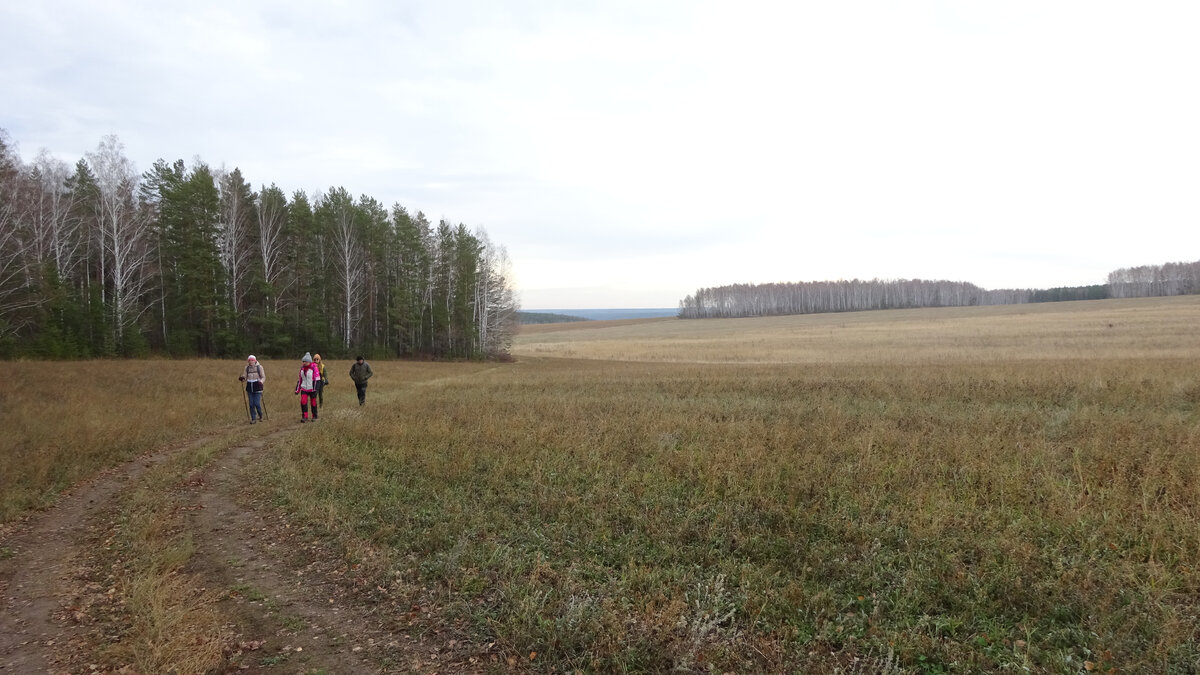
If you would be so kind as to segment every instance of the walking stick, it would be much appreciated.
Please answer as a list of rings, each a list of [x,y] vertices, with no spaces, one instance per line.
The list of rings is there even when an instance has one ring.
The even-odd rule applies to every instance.
[[[267,420],[267,408],[265,402],[265,386],[264,390],[261,395],[260,400],[260,409],[261,415],[263,420]]]
[[[242,386],[240,387],[242,391],[248,419],[250,419],[250,410],[248,400],[248,393],[247,395],[245,384],[241,382]]]

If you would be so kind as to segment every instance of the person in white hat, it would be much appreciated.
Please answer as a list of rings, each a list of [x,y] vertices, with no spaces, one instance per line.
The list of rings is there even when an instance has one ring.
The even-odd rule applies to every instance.
[[[245,383],[245,388],[248,398],[248,407],[251,424],[255,424],[260,420],[265,419],[262,406],[263,389],[265,380],[265,371],[254,355],[249,354],[243,375],[238,379]]]
[[[311,404],[312,420],[316,421],[318,417],[318,401],[316,393],[316,382],[320,377],[318,368],[314,363],[310,353],[306,352],[303,358],[295,393],[301,396],[300,400],[302,417],[301,423],[309,422],[309,408]]]

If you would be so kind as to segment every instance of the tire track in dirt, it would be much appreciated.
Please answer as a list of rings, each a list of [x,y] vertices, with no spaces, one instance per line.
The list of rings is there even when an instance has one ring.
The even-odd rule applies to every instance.
[[[171,449],[155,451],[116,468],[104,471],[97,477],[66,492],[54,507],[32,515],[8,527],[0,540],[0,548],[5,556],[0,564],[0,671],[16,673],[65,673],[67,657],[80,649],[87,629],[71,619],[70,605],[79,567],[83,564],[88,533],[106,525],[99,515],[118,493],[134,483],[148,469],[164,461],[179,450],[200,445],[206,439],[197,439]]]
[[[439,648],[395,630],[397,620],[386,605],[367,606],[357,601],[339,584],[327,551],[310,551],[280,515],[256,507],[243,498],[245,480],[253,480],[253,464],[268,446],[303,428],[293,421],[276,430],[229,447],[193,473],[181,490],[190,508],[189,526],[197,547],[185,569],[224,595],[218,606],[233,620],[236,644],[231,645],[227,672],[291,672],[364,673],[437,671]],[[135,486],[144,473],[178,453],[213,441],[217,433],[153,452],[114,468],[64,494],[55,506],[7,526],[0,537],[0,601],[0,672],[19,674],[91,672],[87,653],[96,646],[96,633],[120,633],[120,628],[79,621],[75,611],[97,545],[111,528],[119,494]]]
[[[236,649],[251,650],[230,658],[230,672],[425,673],[477,673],[498,662],[491,645],[472,645],[465,634],[441,622],[437,608],[422,590],[387,581],[390,588],[376,587],[368,577],[355,579],[327,544],[293,526],[275,507],[255,502],[256,466],[267,459],[271,446],[306,428],[293,420],[280,429],[233,446],[210,462],[189,482],[191,509],[189,522],[197,547],[186,571],[204,578],[210,588],[228,590],[220,604],[223,611],[236,619]],[[321,420],[357,417],[362,410],[354,408],[326,412]]]
[[[226,672],[315,672],[338,673],[432,672],[481,672],[485,662],[496,663],[490,646],[470,645],[465,635],[438,622],[435,607],[395,595],[383,601],[363,599],[373,594],[352,593],[343,563],[319,542],[309,541],[273,508],[253,502],[245,486],[255,480],[253,468],[271,446],[304,428],[295,420],[249,440],[235,441],[198,470],[179,489],[189,511],[187,523],[197,547],[184,570],[223,595],[218,608],[232,620],[236,638],[227,661]],[[76,608],[97,546],[112,528],[119,495],[137,484],[145,472],[185,450],[198,448],[231,431],[227,428],[153,451],[66,491],[55,506],[0,528],[0,673],[50,673],[97,672],[86,663],[98,635],[118,634],[121,628],[82,621]],[[421,596],[418,590],[404,597]]]
[[[423,641],[395,632],[395,620],[385,605],[370,607],[354,601],[331,575],[333,563],[314,553],[280,516],[247,501],[244,481],[253,480],[253,466],[268,445],[301,428],[294,422],[289,427],[233,447],[212,462],[190,483],[194,507],[190,525],[198,547],[187,569],[205,580],[210,586],[227,592],[220,604],[225,612],[236,618],[237,642],[244,654],[234,658],[236,672],[304,672],[317,669],[337,673],[410,672],[413,656]]]

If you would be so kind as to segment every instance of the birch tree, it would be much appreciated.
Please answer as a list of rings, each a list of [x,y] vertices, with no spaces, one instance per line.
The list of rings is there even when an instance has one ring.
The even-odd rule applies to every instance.
[[[1160,265],[1145,265],[1118,269],[1110,273],[1107,278],[1110,297],[1121,298],[1165,296],[1200,293],[1200,261],[1167,263]]]
[[[27,209],[22,205],[25,179],[20,161],[5,132],[0,129],[0,336],[13,335],[30,319],[17,316],[20,311],[36,306],[38,299],[30,290],[28,280],[28,230],[25,224]]]
[[[326,194],[317,212],[327,224],[332,242],[335,286],[338,293],[340,333],[343,348],[348,350],[353,342],[354,333],[362,312],[361,304],[363,299],[366,277],[364,266],[365,259],[355,221],[356,210],[353,198],[344,188],[335,188]]]
[[[397,204],[390,212],[368,194],[354,200],[343,187],[309,197],[297,191],[290,203],[275,184],[254,194],[237,169],[217,175],[199,159],[190,170],[182,161],[160,161],[139,177],[116,136],[108,136],[74,165],[74,172],[44,151],[29,165],[22,163],[6,133],[0,128],[0,334],[14,354],[59,357],[115,355],[147,348],[179,355],[225,356],[252,344],[262,354],[293,354],[294,345],[348,352],[353,348],[382,348],[392,354],[478,357],[507,350],[515,305],[508,254],[489,240],[482,228],[472,232],[443,218],[434,229],[421,211],[412,216]]]
[[[131,162],[124,154],[124,146],[114,134],[103,139],[95,152],[87,154],[87,158],[96,179],[98,190],[96,210],[102,253],[107,269],[107,287],[111,289],[110,307],[113,320],[115,343],[122,348],[129,348],[126,339],[129,328],[136,323],[147,308],[141,297],[148,281],[146,270],[152,255],[150,220],[139,207],[135,199],[138,177]]]
[[[218,188],[220,195],[220,212],[217,229],[218,248],[222,265],[225,271],[227,296],[235,318],[243,310],[243,296],[246,291],[244,282],[250,270],[250,262],[256,247],[252,247],[249,235],[255,211],[250,187],[243,178],[239,168],[235,168],[229,172],[221,171],[216,174]]]
[[[476,280],[475,298],[476,316],[475,321],[478,333],[478,343],[483,354],[494,356],[508,353],[515,332],[517,304],[511,282],[511,260],[505,247],[492,242],[485,231],[481,227],[476,233],[476,238],[481,244],[482,257],[480,261],[480,271]]]
[[[985,290],[967,282],[912,279],[880,280],[854,280],[761,284],[741,284],[712,288],[702,288],[680,301],[679,316],[685,318],[741,317],[904,308],[1026,303],[1032,301],[1033,291],[1026,289]]]
[[[289,288],[295,281],[294,276],[285,275],[285,264],[287,260],[286,237],[289,212],[287,200],[282,190],[272,184],[269,188],[263,187],[258,195],[255,212],[258,228],[258,246],[262,269],[262,277],[267,289],[266,294],[267,310],[277,314]]]
[[[32,258],[41,266],[52,264],[56,276],[61,279],[71,278],[77,265],[80,242],[78,234],[80,220],[75,208],[75,193],[70,189],[71,169],[65,162],[54,158],[43,149],[36,157],[32,166],[32,188],[36,190],[36,202],[30,223],[32,230]]]

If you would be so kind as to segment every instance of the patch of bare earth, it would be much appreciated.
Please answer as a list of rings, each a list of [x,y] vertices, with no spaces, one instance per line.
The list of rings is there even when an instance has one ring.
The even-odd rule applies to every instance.
[[[105,509],[115,495],[138,479],[147,469],[166,459],[172,451],[164,450],[125,464],[65,493],[55,507],[10,524],[0,531],[0,637],[0,671],[16,673],[52,673],[73,672],[72,664],[77,664],[97,628],[88,622],[80,604],[81,596],[94,594],[97,589],[85,589],[87,550],[85,543],[95,538],[93,533],[106,527]]]
[[[346,562],[314,535],[290,524],[285,515],[251,495],[256,463],[263,460],[272,442],[303,428],[292,422],[276,431],[229,448],[185,480],[179,489],[188,514],[186,522],[197,548],[184,571],[219,597],[215,607],[228,620],[223,672],[323,673],[474,672],[503,663],[488,645],[472,645],[463,633],[442,621],[430,593]],[[113,497],[133,484],[147,468],[168,458],[174,450],[166,449],[114,470],[64,496],[57,506],[0,531],[0,594],[0,672],[25,673],[137,672],[132,666],[92,663],[106,642],[120,640],[127,629],[111,577],[106,577],[103,545],[116,514]]]

